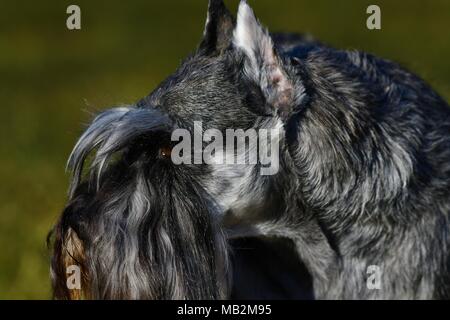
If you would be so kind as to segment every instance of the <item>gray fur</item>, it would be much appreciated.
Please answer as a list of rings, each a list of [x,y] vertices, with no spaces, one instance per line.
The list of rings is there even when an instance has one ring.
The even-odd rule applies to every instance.
[[[99,116],[81,137],[70,158],[69,165],[74,174],[68,206],[55,230],[56,237],[53,264],[55,297],[71,298],[64,286],[65,277],[62,266],[68,253],[64,250],[67,236],[73,230],[83,244],[87,294],[96,298],[222,298],[228,296],[229,248],[225,238],[268,237],[289,239],[312,279],[314,297],[320,299],[450,299],[450,246],[449,225],[450,203],[450,110],[446,102],[418,77],[393,63],[362,52],[337,50],[295,35],[271,35],[259,24],[249,6],[242,2],[236,23],[221,1],[211,0],[203,40],[196,53],[184,61],[180,68],[149,95],[134,106],[105,112]],[[170,144],[170,131],[180,127],[193,131],[193,121],[203,121],[204,129],[258,129],[281,125],[283,129],[280,138],[280,171],[274,176],[260,176],[258,166],[174,165],[158,156],[158,150]],[[367,289],[367,270],[369,265],[379,265],[383,271],[380,290]],[[88,155],[94,152],[89,175],[82,174]],[[240,278],[243,283],[234,283],[235,290],[251,285]]]

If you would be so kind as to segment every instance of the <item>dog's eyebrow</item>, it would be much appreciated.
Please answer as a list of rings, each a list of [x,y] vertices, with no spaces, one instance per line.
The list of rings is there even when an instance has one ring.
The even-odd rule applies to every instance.
[[[79,184],[84,165],[88,156],[95,151],[95,155],[90,168],[94,170],[100,175],[105,164],[112,155],[126,147],[133,140],[151,132],[164,131],[170,131],[173,126],[173,122],[169,116],[160,109],[148,108],[137,108],[133,106],[126,107],[114,108],[103,112],[97,116],[79,139],[70,156],[67,167],[72,171],[73,177],[73,181],[71,189],[71,194]]]

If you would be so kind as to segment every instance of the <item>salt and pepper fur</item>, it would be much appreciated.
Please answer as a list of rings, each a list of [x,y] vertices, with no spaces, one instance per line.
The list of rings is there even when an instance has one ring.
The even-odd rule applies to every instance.
[[[54,230],[53,285],[56,298],[93,298],[216,299],[229,297],[230,264],[228,239],[247,237],[283,238],[292,243],[298,256],[305,265],[312,280],[313,294],[316,299],[431,299],[450,298],[450,110],[446,102],[418,77],[393,63],[362,52],[337,50],[299,36],[285,34],[271,35],[263,28],[245,1],[241,2],[236,22],[220,0],[211,0],[204,38],[196,53],[183,62],[180,68],[147,97],[135,105],[106,111],[97,117],[77,143],[69,162],[73,177],[68,204]],[[275,176],[260,176],[258,166],[242,170],[210,165],[175,165],[158,155],[159,148],[170,145],[170,134],[177,127],[192,129],[193,121],[203,121],[204,129],[259,128],[281,125],[280,146],[280,170]],[[71,263],[82,265],[84,289],[76,296],[66,288],[65,266]],[[380,290],[367,288],[367,267],[377,264],[382,272]],[[243,282],[234,284],[235,289],[250,284]],[[77,243],[68,246],[69,237]]]

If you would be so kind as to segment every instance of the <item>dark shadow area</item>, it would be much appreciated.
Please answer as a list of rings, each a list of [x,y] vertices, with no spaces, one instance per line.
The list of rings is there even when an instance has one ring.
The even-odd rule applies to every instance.
[[[231,245],[234,252],[232,256],[233,270],[233,288],[231,298],[248,300],[257,299],[271,299],[310,300],[314,299],[311,278],[303,263],[298,258],[292,244],[289,240],[281,239],[267,239],[245,238],[247,239],[232,240]]]

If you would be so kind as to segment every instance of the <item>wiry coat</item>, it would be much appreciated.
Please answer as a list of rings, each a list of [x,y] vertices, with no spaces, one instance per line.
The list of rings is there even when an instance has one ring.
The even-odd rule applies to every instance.
[[[427,299],[450,298],[450,110],[446,102],[419,78],[393,63],[361,52],[337,50],[293,35],[270,35],[259,23],[244,0],[241,4],[236,22],[219,0],[211,0],[204,38],[197,52],[157,89],[135,106],[109,111],[99,116],[83,136],[75,149],[70,162],[75,174],[69,204],[55,230],[56,237],[53,269],[55,296],[61,298],[73,297],[65,287],[65,267],[70,255],[83,266],[85,283],[84,295],[96,298],[219,298],[227,296],[228,254],[225,232],[229,238],[252,237],[278,237],[290,240],[310,274],[315,299]],[[175,166],[161,155],[174,128],[183,127],[192,130],[192,122],[202,120],[206,127],[223,131],[227,128],[280,128],[280,170],[275,176],[261,176],[259,165],[243,167],[199,165]],[[381,269],[380,289],[369,289],[367,285],[368,269],[373,264]],[[82,179],[83,165],[90,153],[95,153],[89,175]],[[235,288],[252,285],[246,279],[237,277],[242,283],[234,284]],[[66,245],[72,237],[76,245]]]

